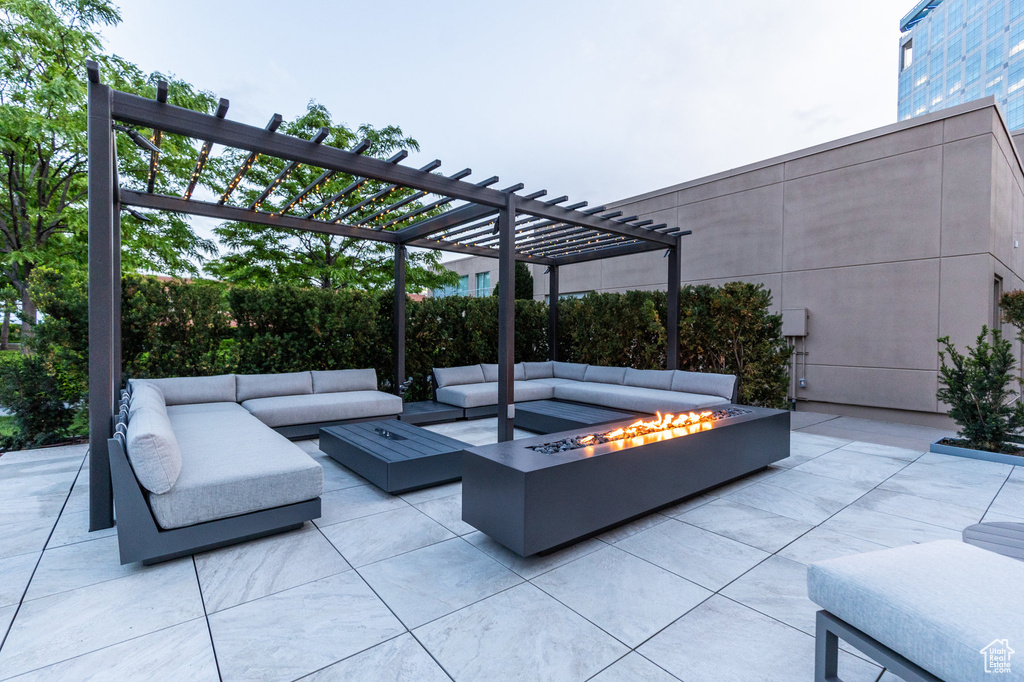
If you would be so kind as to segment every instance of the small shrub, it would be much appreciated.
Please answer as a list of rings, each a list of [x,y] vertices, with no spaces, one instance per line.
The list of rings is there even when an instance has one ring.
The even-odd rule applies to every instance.
[[[1019,448],[1007,444],[1011,436],[1018,434],[1024,425],[1024,404],[1015,400],[1017,394],[1009,387],[1015,379],[1011,373],[1015,363],[1010,340],[1003,339],[999,330],[989,330],[985,325],[973,348],[968,345],[966,354],[961,354],[950,341],[948,336],[937,339],[944,349],[938,352],[941,363],[937,398],[950,406],[949,416],[960,426],[959,434],[971,448],[995,452],[1014,452]]]
[[[42,357],[35,355],[28,355],[15,360],[5,359],[0,365],[0,403],[12,411],[13,415],[10,420],[13,433],[0,435],[0,445],[4,450],[33,448],[67,440],[72,434],[76,413],[76,406],[67,402],[67,398],[56,377]]]

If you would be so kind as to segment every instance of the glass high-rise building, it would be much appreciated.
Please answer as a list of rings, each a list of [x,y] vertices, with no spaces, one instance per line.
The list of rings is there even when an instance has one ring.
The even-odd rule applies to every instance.
[[[899,55],[899,80],[898,119],[902,120],[993,94],[1002,109],[1011,129],[1024,128],[1024,0],[922,0],[902,19]]]

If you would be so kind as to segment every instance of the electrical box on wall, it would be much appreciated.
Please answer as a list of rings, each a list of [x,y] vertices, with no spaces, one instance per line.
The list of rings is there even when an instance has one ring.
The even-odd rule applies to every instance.
[[[806,308],[798,309],[786,309],[782,310],[782,335],[785,337],[807,337],[807,330],[808,312]]]

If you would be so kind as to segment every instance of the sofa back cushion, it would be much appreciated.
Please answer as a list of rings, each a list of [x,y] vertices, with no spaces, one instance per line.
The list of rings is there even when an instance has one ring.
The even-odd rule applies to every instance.
[[[311,371],[313,394],[355,391],[378,391],[377,375],[374,368],[368,369],[356,369],[325,371]]]
[[[484,378],[484,382],[498,382],[498,364],[490,364],[480,363]],[[513,381],[519,381],[527,380],[526,372],[523,363],[518,363],[513,365],[514,374]]]
[[[671,390],[675,372],[667,370],[639,370],[631,368],[626,368],[624,380],[625,385],[637,387],[664,390]]]
[[[149,407],[145,407],[137,410],[127,424],[127,455],[137,478],[141,485],[152,493],[159,494],[169,492],[177,480],[181,470],[182,460],[179,446],[166,413]]]
[[[554,378],[553,363],[549,361],[547,362],[526,362],[522,363],[525,374],[525,379],[530,380],[548,378]]]
[[[190,404],[220,402],[236,402],[236,380],[235,375],[220,375],[205,377],[177,377],[145,380],[160,389],[164,397],[166,405]],[[133,391],[141,380],[132,380]]]
[[[553,378],[565,379],[577,381],[584,381],[585,373],[588,367],[588,364],[559,362],[552,362]]]
[[[731,400],[736,381],[736,375],[679,371],[675,371],[672,383],[672,391],[716,396]]]
[[[131,384],[132,388],[128,414],[130,419],[138,410],[145,408],[154,409],[166,414],[166,403],[162,392],[154,383],[147,381],[136,381]]]
[[[237,375],[237,402],[241,403],[247,400],[260,398],[293,395],[313,394],[313,389],[311,372],[296,372],[292,373],[250,375]]]
[[[480,364],[448,368],[434,368],[433,373],[438,388],[442,388],[450,385],[463,385],[481,383],[485,382],[484,373]]]
[[[584,381],[589,382],[623,385],[626,369],[619,367],[605,367],[588,365],[584,375]]]

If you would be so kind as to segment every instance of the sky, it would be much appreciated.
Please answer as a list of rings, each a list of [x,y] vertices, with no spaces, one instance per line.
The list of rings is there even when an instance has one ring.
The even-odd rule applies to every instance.
[[[503,187],[522,181],[526,192],[542,189],[595,205],[634,196],[891,123],[896,121],[898,24],[914,0],[836,3],[819,0],[630,0],[521,0],[515,3],[443,0],[300,1],[232,0],[120,0],[122,24],[102,31],[107,49],[147,70],[173,74],[232,102],[228,117],[262,127],[275,111],[289,118],[300,114],[311,99],[326,105],[338,124],[397,125],[420,142],[421,151],[405,163],[420,166],[435,158],[445,161],[440,171],[475,170],[469,181],[499,175]]]

